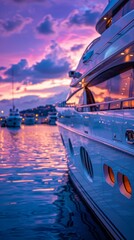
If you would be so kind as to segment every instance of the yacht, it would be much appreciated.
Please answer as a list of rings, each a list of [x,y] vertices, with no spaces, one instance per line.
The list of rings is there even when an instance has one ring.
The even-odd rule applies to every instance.
[[[13,106],[14,107],[10,109],[9,114],[9,115],[6,120],[6,125],[7,127],[20,128],[21,127],[22,117],[21,117],[18,109]]]
[[[57,122],[63,144],[67,152],[69,175],[73,183],[87,204],[108,232],[111,239],[125,239],[130,240],[134,239],[134,233],[133,229],[134,223],[134,0],[110,0],[97,22],[96,29],[99,34],[98,38],[91,42],[84,52],[75,70],[69,71],[69,77],[71,77],[70,90],[66,100],[64,102],[57,104],[58,117]]]
[[[14,71],[12,68],[12,107],[9,111],[9,115],[6,119],[6,126],[9,127],[16,128],[20,128],[21,126],[22,118],[20,114],[18,109],[15,107],[14,100]]]
[[[57,115],[57,113],[55,112],[49,112],[47,118],[47,123],[50,125],[56,125]]]
[[[24,124],[27,125],[34,125],[35,123],[35,115],[31,113],[27,113],[24,119]]]

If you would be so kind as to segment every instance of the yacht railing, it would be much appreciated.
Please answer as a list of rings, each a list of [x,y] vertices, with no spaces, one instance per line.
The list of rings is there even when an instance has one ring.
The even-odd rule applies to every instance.
[[[130,109],[134,108],[134,97],[130,97],[132,98],[129,98],[117,100],[105,102],[90,104],[80,105],[76,105],[73,103],[68,104],[64,102],[65,103],[61,103],[58,105],[56,106],[63,108],[61,107],[70,108],[74,108],[76,111],[81,112],[86,112],[103,111],[113,110],[126,109]]]
[[[102,111],[114,110],[125,109],[130,109],[134,108],[134,97],[130,98],[111,101],[99,103],[85,105],[75,106],[76,111],[81,112],[85,112]]]

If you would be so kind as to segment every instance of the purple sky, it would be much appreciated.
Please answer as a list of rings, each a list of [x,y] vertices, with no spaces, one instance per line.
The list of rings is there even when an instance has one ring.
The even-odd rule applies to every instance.
[[[60,101],[63,101],[68,92],[70,81],[68,77],[68,71],[76,68],[81,55],[88,44],[98,35],[95,30],[95,23],[105,7],[108,1],[106,0],[72,0],[74,1],[66,0],[1,0],[0,3],[0,71],[0,111],[4,109],[6,114],[11,106],[12,90],[12,72],[14,72],[14,90],[15,104],[20,110],[30,108],[49,103],[53,104]]]

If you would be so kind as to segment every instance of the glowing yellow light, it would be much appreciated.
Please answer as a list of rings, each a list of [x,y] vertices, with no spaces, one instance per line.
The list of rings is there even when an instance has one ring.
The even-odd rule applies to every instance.
[[[38,114],[36,114],[36,117],[38,117]]]
[[[134,55],[132,54],[130,54],[130,57],[133,57]]]
[[[107,20],[107,17],[104,17],[104,20]]]
[[[124,51],[123,53],[122,51],[121,55],[125,55]]]

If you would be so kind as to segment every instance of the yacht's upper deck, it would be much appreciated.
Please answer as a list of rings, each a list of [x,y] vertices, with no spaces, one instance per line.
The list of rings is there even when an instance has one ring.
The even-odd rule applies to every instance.
[[[117,21],[119,19],[124,15],[128,13],[129,12],[134,9],[134,1],[132,0],[110,0],[107,6],[101,15],[96,25],[96,30],[101,34],[113,23]]]

